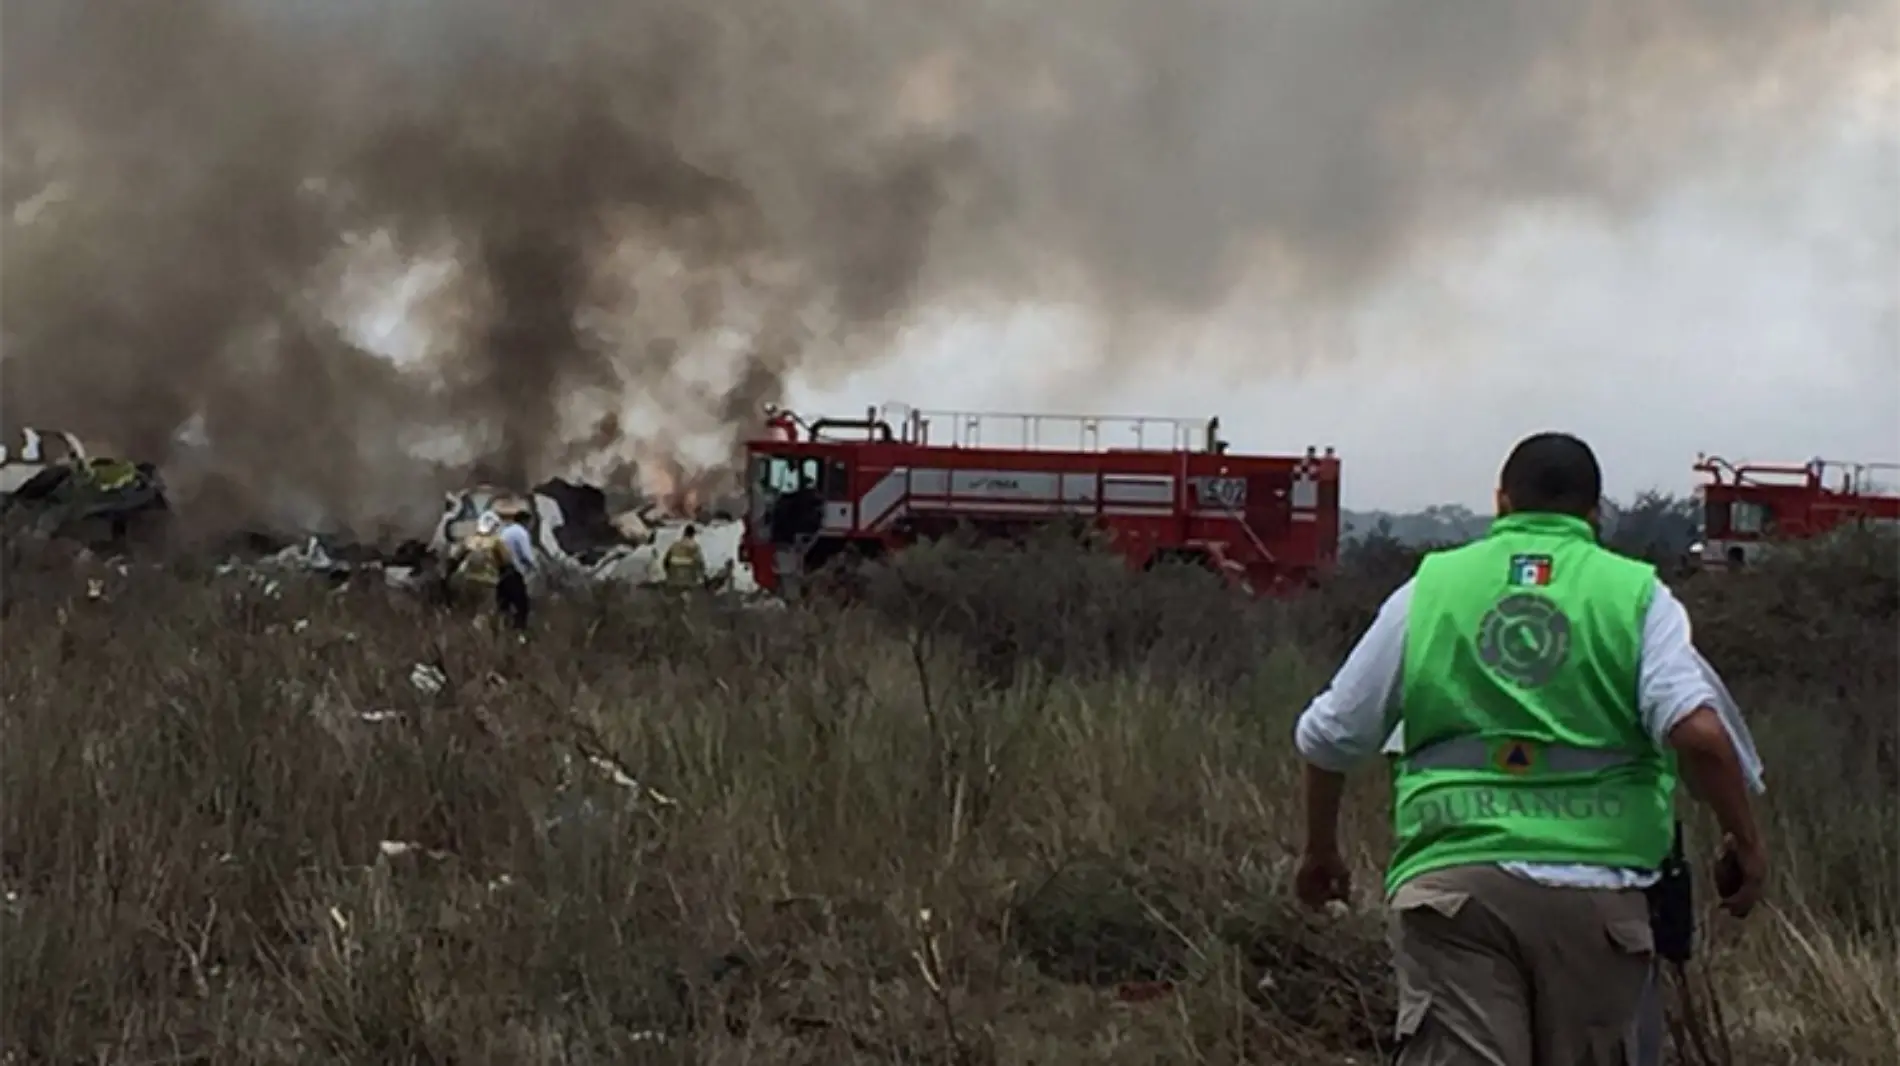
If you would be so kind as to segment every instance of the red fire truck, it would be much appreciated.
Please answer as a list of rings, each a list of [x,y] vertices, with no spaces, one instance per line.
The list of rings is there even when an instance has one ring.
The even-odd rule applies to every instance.
[[[1755,560],[1772,542],[1815,538],[1844,529],[1900,521],[1900,463],[1851,463],[1817,459],[1804,463],[1732,463],[1715,456],[1699,455],[1693,469],[1708,478],[1697,490],[1703,501],[1703,537],[1698,560],[1705,568],[1734,567]]]
[[[749,442],[748,507],[743,554],[761,587],[796,597],[801,578],[845,554],[870,559],[958,529],[1005,538],[1067,519],[1098,530],[1138,569],[1173,560],[1200,564],[1261,595],[1307,587],[1335,565],[1339,538],[1339,463],[1331,447],[1290,456],[1244,456],[1229,453],[1216,417],[1203,423],[1164,418],[936,413],[891,405],[868,409],[863,418],[803,420],[788,410],[768,409],[763,436]]]

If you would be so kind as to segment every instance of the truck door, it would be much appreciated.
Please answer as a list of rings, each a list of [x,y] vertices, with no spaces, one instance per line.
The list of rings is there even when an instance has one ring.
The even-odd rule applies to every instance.
[[[822,526],[825,530],[846,532],[854,530],[856,523],[855,504],[849,466],[841,459],[833,459],[826,463],[822,474],[820,489],[825,502]]]
[[[814,457],[776,455],[754,457],[751,517],[755,528],[754,539],[781,546],[793,544],[800,539],[816,536],[823,526],[825,515],[825,463]]]
[[[848,479],[833,472],[844,470],[844,464],[810,456],[779,454],[754,457],[751,518],[754,524],[754,539],[769,556],[777,590],[789,599],[800,596],[810,550],[825,528],[833,494],[849,494]]]
[[[1245,512],[1247,523],[1255,535],[1270,548],[1284,538],[1288,530],[1292,503],[1289,479],[1285,473],[1275,471],[1256,474],[1249,478],[1250,485]]]

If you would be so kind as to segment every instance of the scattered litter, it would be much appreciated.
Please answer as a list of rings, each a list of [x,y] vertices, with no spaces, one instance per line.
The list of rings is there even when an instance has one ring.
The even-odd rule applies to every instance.
[[[439,693],[446,685],[447,677],[443,670],[428,664],[416,663],[410,675],[410,683],[419,691],[429,694]]]
[[[304,633],[309,627],[309,623],[308,619],[300,618],[293,623],[292,629],[292,633]]]
[[[452,853],[436,849],[430,849],[411,842],[395,840],[382,840],[379,845],[379,851],[383,856],[392,858],[415,854],[439,861],[454,857]]]
[[[595,755],[589,757],[590,763],[605,772],[614,783],[624,788],[636,789],[640,787],[639,782],[630,776],[625,770],[612,760],[603,756]]]
[[[359,719],[364,722],[373,724],[397,720],[403,716],[400,712],[386,710],[384,711],[370,711],[358,712]]]
[[[350,924],[345,916],[337,906],[333,905],[328,908],[328,916],[339,931],[347,932]]]
[[[600,755],[590,755],[587,760],[598,769],[607,774],[612,783],[619,787],[643,792],[649,799],[660,806],[671,807],[678,806],[677,801],[648,786],[644,786],[613,759]]]

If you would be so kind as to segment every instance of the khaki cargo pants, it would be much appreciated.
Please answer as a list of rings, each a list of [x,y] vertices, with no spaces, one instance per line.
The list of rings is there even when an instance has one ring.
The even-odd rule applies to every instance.
[[[1491,866],[1466,866],[1426,873],[1402,886],[1391,899],[1391,938],[1399,989],[1398,1066],[1626,1066],[1629,1040],[1649,978],[1653,948],[1646,898],[1640,890],[1577,889],[1542,886]]]

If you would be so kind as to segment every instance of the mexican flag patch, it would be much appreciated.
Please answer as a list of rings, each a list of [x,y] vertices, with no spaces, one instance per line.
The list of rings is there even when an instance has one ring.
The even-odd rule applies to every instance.
[[[1547,555],[1520,554],[1512,556],[1508,581],[1510,585],[1518,587],[1533,586],[1537,587],[1546,586],[1550,583],[1552,575],[1552,558]]]

